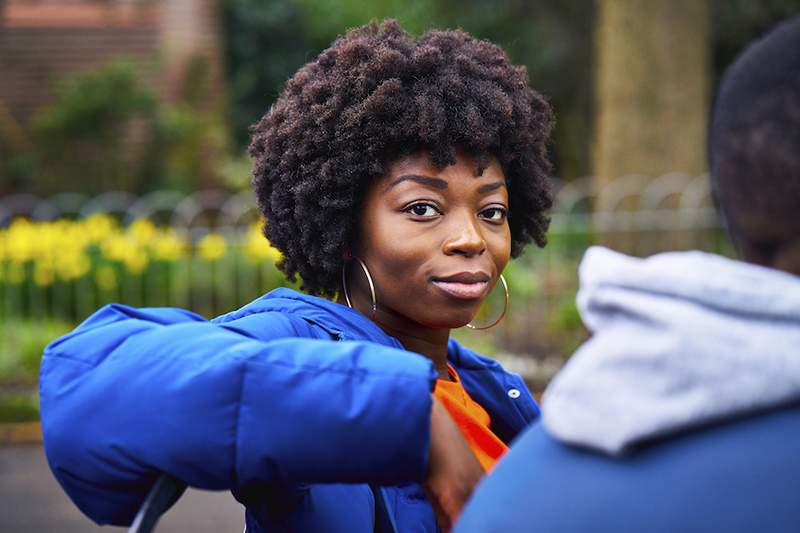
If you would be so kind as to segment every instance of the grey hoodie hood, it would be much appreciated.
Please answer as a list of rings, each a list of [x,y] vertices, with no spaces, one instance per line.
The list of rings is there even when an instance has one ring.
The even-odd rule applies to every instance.
[[[633,258],[599,247],[588,249],[580,267],[580,288],[577,300],[582,319],[593,334],[554,379],[543,396],[543,421],[546,429],[559,440],[617,455],[627,452],[634,444],[708,423],[800,400],[800,277],[702,252],[663,253],[646,259]]]

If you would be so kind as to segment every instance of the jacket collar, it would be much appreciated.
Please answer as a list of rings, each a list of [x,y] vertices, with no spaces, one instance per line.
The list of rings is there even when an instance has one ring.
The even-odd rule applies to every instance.
[[[344,305],[322,298],[306,294],[287,288],[278,288],[264,295],[256,301],[261,312],[273,311],[290,313],[316,324],[333,334],[341,340],[364,340],[405,350],[399,341],[386,333],[377,325],[360,312]],[[448,344],[448,360],[458,370],[482,370],[498,372],[505,372],[496,361],[478,355],[451,338]]]
[[[306,294],[287,288],[278,288],[266,294],[257,300],[260,311],[273,311],[289,313],[300,317],[321,327],[340,340],[364,340],[396,348],[403,349],[402,345],[395,338],[388,335],[373,322],[361,313],[344,305],[322,298]]]
[[[517,375],[506,372],[496,361],[473,352],[451,338],[448,344],[448,359],[458,373],[465,388],[472,398],[487,410],[492,420],[492,429],[504,442],[510,442],[522,428],[539,416],[539,409],[522,379]],[[385,333],[382,329],[360,312],[338,303],[285,288],[278,288],[266,294],[248,306],[257,306],[260,312],[276,311],[289,313],[300,317],[321,327],[340,340],[357,340],[368,341],[402,350],[406,350],[397,339]]]

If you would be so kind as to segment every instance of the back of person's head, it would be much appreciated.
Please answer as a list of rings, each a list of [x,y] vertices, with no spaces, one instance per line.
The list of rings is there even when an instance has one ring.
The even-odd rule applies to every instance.
[[[783,23],[747,48],[726,71],[717,96],[710,131],[710,157],[712,189],[732,237],[746,260],[800,274],[800,17],[795,17]]]

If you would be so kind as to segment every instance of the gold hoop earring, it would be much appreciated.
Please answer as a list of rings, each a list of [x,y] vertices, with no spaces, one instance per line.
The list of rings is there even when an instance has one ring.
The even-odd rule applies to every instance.
[[[375,316],[377,309],[377,303],[375,290],[373,280],[367,267],[363,261],[359,258],[355,257],[362,269],[367,279],[369,285],[372,305],[372,316]],[[354,309],[350,299],[347,286],[346,275],[346,267],[347,263],[344,263],[342,267],[342,285],[343,291],[348,308]]]
[[[504,291],[504,298],[505,296],[504,306],[503,310],[500,316],[491,324],[487,326],[475,326],[470,323],[466,324],[466,328],[467,327],[474,330],[486,330],[490,329],[494,327],[502,321],[508,310],[509,304],[509,292],[507,283],[502,273],[499,277],[502,284]]]

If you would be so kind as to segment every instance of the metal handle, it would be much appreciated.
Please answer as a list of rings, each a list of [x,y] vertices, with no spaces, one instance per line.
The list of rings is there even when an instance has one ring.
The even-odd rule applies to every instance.
[[[158,479],[146,498],[129,529],[127,533],[149,533],[153,531],[158,521],[161,517],[182,495],[186,489],[186,484],[170,476],[164,474]]]

